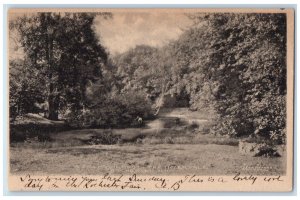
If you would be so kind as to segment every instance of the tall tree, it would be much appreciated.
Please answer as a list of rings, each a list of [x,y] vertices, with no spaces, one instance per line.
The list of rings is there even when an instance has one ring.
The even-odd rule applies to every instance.
[[[194,59],[190,59],[190,66],[194,65],[201,69],[204,75],[202,82],[210,85],[212,95],[211,96],[212,103],[219,116],[219,122],[215,128],[217,133],[233,135],[233,136],[250,135],[262,136],[268,139],[272,139],[276,141],[283,141],[285,137],[286,103],[286,14],[202,14],[194,18],[198,21],[199,28],[194,28],[190,35],[194,32],[201,33],[201,37],[190,37],[190,40],[194,40],[204,44],[202,47],[207,52],[199,54],[199,58]],[[203,58],[199,61],[200,56]]]
[[[110,17],[110,13],[38,13],[31,16],[23,16],[11,23],[11,29],[16,28],[20,35],[20,42],[24,50],[26,59],[30,63],[29,66],[37,69],[39,73],[44,75],[46,82],[44,86],[47,92],[46,97],[49,107],[48,119],[57,120],[59,109],[66,107],[73,109],[81,109],[85,103],[85,90],[86,84],[90,81],[98,81],[101,77],[101,67],[107,62],[107,54],[100,42],[94,31],[93,26],[94,19],[96,15],[101,15],[105,18]]]

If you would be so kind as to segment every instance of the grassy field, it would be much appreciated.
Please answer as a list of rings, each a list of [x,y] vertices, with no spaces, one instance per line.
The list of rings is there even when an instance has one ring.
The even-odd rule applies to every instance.
[[[119,144],[115,145],[88,145],[68,147],[54,147],[48,148],[19,146],[11,148],[11,172],[15,174],[29,173],[38,174],[83,174],[92,175],[101,174],[109,172],[113,174],[127,173],[154,174],[188,174],[192,173],[204,175],[227,175],[234,174],[238,172],[256,174],[260,175],[283,174],[285,170],[284,161],[284,157],[275,158],[255,157],[244,156],[239,154],[237,146],[209,144]]]
[[[165,120],[159,119],[149,122],[145,128],[112,129],[113,130],[101,129],[88,129],[49,133],[50,141],[13,142],[10,146],[10,163],[11,173],[16,174],[32,173],[35,174],[80,174],[93,175],[107,173],[117,174],[136,173],[148,175],[151,174],[164,174],[168,175],[177,174],[189,174],[194,173],[200,175],[232,175],[238,172],[249,174],[264,175],[281,174],[285,173],[286,156],[273,158],[261,157],[252,157],[248,155],[241,155],[239,152],[237,139],[207,134],[206,129],[210,126],[204,117],[194,116],[186,111],[182,110],[177,110],[164,115]],[[104,134],[109,138],[113,137],[118,139],[111,145],[107,145],[90,143],[92,138],[102,138]],[[172,124],[173,117],[180,117],[185,118],[183,123]]]

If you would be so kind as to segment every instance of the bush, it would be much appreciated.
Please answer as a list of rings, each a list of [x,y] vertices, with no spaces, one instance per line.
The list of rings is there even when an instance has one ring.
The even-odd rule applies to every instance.
[[[63,124],[45,124],[33,123],[30,123],[26,124],[10,124],[10,143],[15,142],[23,142],[27,140],[31,140],[33,138],[38,138],[38,141],[42,142],[47,141],[51,141],[51,138],[49,137],[49,133],[65,131],[70,129],[69,125]]]
[[[141,94],[137,93],[127,93],[113,96],[109,96],[103,99],[103,101],[96,104],[92,106],[88,109],[84,111],[82,110],[71,112],[67,117],[67,121],[71,126],[79,128],[115,128],[134,127],[141,126],[144,122],[138,122],[137,117],[141,117],[143,121],[152,117],[153,116],[152,112],[151,105]]]
[[[109,130],[108,130],[104,132],[100,135],[95,136],[91,136],[91,138],[87,141],[85,142],[88,144],[93,145],[104,144],[108,145],[115,144],[121,141],[121,140],[119,135],[115,135]]]

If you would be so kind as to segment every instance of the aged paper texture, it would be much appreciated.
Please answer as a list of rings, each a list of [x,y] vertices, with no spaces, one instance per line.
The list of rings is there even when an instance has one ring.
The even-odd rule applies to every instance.
[[[9,93],[8,168],[9,190],[14,191],[214,191],[291,191],[293,187],[293,119],[294,73],[294,10],[290,9],[100,9],[48,9],[10,9],[8,13],[8,43]]]

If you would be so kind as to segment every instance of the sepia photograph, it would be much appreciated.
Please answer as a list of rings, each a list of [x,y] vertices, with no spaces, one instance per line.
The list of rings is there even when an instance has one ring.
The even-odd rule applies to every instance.
[[[8,161],[10,188],[14,190],[52,191],[104,191],[258,191],[290,191],[292,186],[293,156],[293,128],[294,12],[290,9],[252,10],[248,9],[61,9],[10,9],[7,17],[9,89],[9,102]]]

